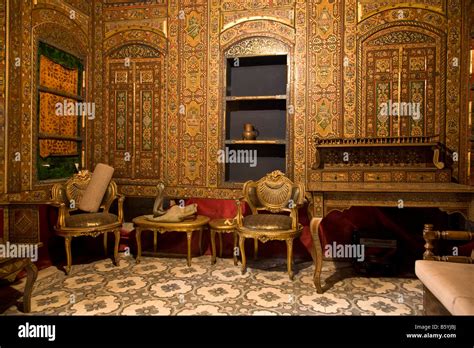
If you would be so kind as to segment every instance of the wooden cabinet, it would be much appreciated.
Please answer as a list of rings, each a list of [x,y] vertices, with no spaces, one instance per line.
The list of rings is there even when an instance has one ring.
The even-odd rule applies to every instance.
[[[274,170],[280,170],[286,173],[287,165],[288,121],[287,109],[288,87],[288,55],[281,55],[230,57],[226,57],[226,65],[225,114],[224,147],[226,156],[219,161],[223,162],[224,176],[224,183],[242,183],[248,180],[255,180]],[[243,134],[246,125],[250,133],[247,137]]]

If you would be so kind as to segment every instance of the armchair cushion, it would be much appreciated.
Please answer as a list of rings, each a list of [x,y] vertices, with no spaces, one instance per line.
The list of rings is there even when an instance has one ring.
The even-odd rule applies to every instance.
[[[103,213],[89,213],[77,214],[69,216],[65,218],[66,227],[86,228],[103,226],[111,224],[118,222],[118,218],[117,215],[108,213]]]
[[[288,230],[292,228],[292,218],[286,215],[270,214],[254,214],[243,217],[243,227],[248,229],[263,230],[273,231],[271,230]]]
[[[78,206],[81,210],[94,213],[98,211],[106,191],[112,178],[114,172],[114,168],[104,164],[98,163],[96,167],[88,184],[84,192],[81,200]]]

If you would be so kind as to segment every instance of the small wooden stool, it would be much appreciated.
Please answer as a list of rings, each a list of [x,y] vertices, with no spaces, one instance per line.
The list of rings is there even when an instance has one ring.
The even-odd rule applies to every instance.
[[[219,257],[222,258],[223,245],[222,238],[222,233],[233,233],[234,237],[234,249],[232,250],[234,262],[234,265],[237,265],[237,256],[235,252],[235,248],[237,248],[237,238],[236,225],[234,219],[214,219],[209,222],[209,224],[211,235],[211,241],[212,253],[211,264],[216,264],[216,254],[215,235],[217,232],[219,236],[220,248],[220,253]]]

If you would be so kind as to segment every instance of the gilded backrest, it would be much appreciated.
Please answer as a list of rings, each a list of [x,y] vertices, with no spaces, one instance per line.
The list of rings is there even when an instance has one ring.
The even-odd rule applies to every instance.
[[[53,200],[65,203],[69,211],[77,210],[77,208],[81,201],[86,188],[91,179],[92,175],[88,170],[81,170],[79,173],[75,174],[64,183],[58,183],[53,186],[52,191],[52,196]],[[108,210],[117,192],[117,188],[116,183],[112,180],[109,184],[102,200],[100,207]]]
[[[245,198],[254,214],[258,210],[267,210],[273,213],[284,211],[286,211],[303,203],[304,190],[302,185],[294,183],[289,179],[280,171],[276,170],[268,174],[264,177],[257,181],[249,181],[245,183],[243,189]]]

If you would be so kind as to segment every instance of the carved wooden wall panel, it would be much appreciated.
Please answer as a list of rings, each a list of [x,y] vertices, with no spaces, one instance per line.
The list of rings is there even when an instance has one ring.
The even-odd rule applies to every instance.
[[[105,136],[100,139],[94,137],[94,155],[91,159],[91,167],[102,161],[108,162],[116,168],[115,172],[121,191],[130,195],[151,195],[156,184],[163,176],[166,143],[167,85],[168,76],[167,7],[164,1],[151,1],[141,6],[129,1],[105,3],[105,6],[95,6],[102,16],[96,18],[95,24],[100,30],[96,37],[96,44],[101,45],[100,54],[97,58],[95,70],[100,77],[96,79],[95,87],[100,89],[95,99],[104,111],[104,119],[95,125]]]
[[[309,157],[307,146],[308,137],[306,136],[309,123],[307,117],[307,106],[309,90],[308,85],[307,67],[308,67],[307,37],[308,23],[309,21],[306,1],[298,0],[295,5],[295,21],[294,60],[294,112],[293,153],[293,181],[306,184],[306,170]]]
[[[2,149],[3,115],[0,111],[0,193],[5,184],[12,197],[48,197],[49,185],[37,185],[34,170],[35,138],[34,114],[37,102],[33,98],[36,80],[32,79],[36,68],[34,45],[40,35],[72,51],[82,53],[87,59],[87,91],[95,103],[96,119],[87,121],[87,167],[92,168],[99,162],[109,162],[117,165],[121,192],[133,195],[154,195],[155,180],[164,179],[172,194],[228,198],[238,196],[238,190],[219,189],[217,152],[221,145],[222,79],[223,52],[230,45],[253,36],[270,37],[284,42],[292,51],[291,105],[294,109],[294,126],[292,130],[292,168],[295,181],[306,183],[314,156],[314,137],[357,137],[366,134],[383,134],[383,123],[376,119],[374,108],[365,111],[370,103],[374,104],[376,86],[369,88],[364,77],[377,68],[371,59],[392,52],[390,72],[379,71],[370,78],[382,86],[384,81],[391,81],[391,96],[399,95],[394,64],[400,66],[405,77],[399,86],[402,98],[422,98],[425,117],[420,124],[402,123],[401,134],[439,133],[450,149],[459,153],[459,161],[455,163],[453,176],[463,183],[466,179],[468,127],[463,89],[466,85],[462,63],[465,55],[468,16],[468,0],[387,0],[379,1],[357,0],[197,0],[95,0],[91,1],[61,0],[9,1],[8,73],[4,85],[8,94],[8,149]],[[135,98],[130,101],[138,110],[135,125],[129,125],[129,130],[135,131],[135,139],[127,133],[126,140],[141,152],[133,154],[136,167],[119,166],[124,150],[116,150],[115,122],[111,123],[109,87],[112,69],[118,69],[121,58],[110,57],[120,46],[146,45],[160,52],[159,57],[142,56],[146,61],[134,61],[137,71],[159,69],[160,85],[136,85]],[[381,35],[389,36],[398,31],[422,33],[435,42],[414,41],[407,44],[376,45],[374,41]],[[152,125],[148,124],[149,97],[156,101],[156,90],[160,90],[159,103],[150,104],[154,112]],[[21,154],[22,161],[15,162],[11,159],[17,152]],[[386,133],[397,134],[393,123]],[[15,58],[20,58],[21,66],[15,67]],[[0,60],[0,82],[2,66],[7,60]],[[0,6],[0,21],[5,10]],[[70,18],[71,10],[75,11],[75,19]],[[6,159],[7,173],[2,163]],[[132,50],[124,55],[135,55]],[[0,110],[2,94],[0,83]]]
[[[341,39],[343,35],[342,28],[344,5],[342,1],[334,1],[324,0],[319,3],[310,2],[309,17],[310,26],[308,35],[309,65],[309,101],[308,110],[311,125],[310,132],[316,136],[341,136],[340,118],[342,105],[340,96],[341,90],[341,53],[342,43]]]
[[[418,6],[408,7],[404,5],[399,8],[384,8],[362,20],[357,26],[357,39],[356,66],[360,77],[361,72],[363,55],[361,48],[365,40],[371,35],[381,30],[401,31],[405,25],[407,30],[413,30],[413,26],[418,28],[416,30],[436,39],[436,56],[440,58],[436,64],[439,74],[436,78],[436,82],[434,92],[434,96],[441,96],[434,106],[432,100],[427,102],[432,104],[435,110],[445,110],[445,115],[441,114],[440,121],[440,136],[450,149],[458,154],[461,159],[453,164],[453,176],[461,182],[465,182],[466,174],[467,152],[465,143],[465,130],[467,126],[465,114],[461,117],[461,91],[459,83],[460,66],[455,61],[459,62],[461,55],[461,46],[467,44],[462,39],[460,34],[462,21],[461,10],[467,6],[466,2],[459,0],[447,0],[443,11],[437,10],[442,7],[427,9]],[[364,134],[363,119],[367,116],[361,113],[360,106],[367,101],[362,100],[362,78],[358,82],[356,95],[358,96],[357,103],[359,109],[356,113],[357,120],[356,125],[356,134],[360,135]],[[427,43],[420,43],[414,47],[426,47]],[[346,112],[345,117],[350,117]]]
[[[175,0],[168,3],[168,28],[169,50],[167,55],[169,74],[167,89],[166,142],[166,157],[162,156],[165,180],[173,191],[192,195],[197,194],[199,185],[217,189],[206,193],[214,197],[230,197],[232,192],[218,188],[218,165],[215,154],[220,145],[222,80],[222,52],[233,43],[255,36],[282,37],[293,47],[294,69],[292,96],[295,109],[295,126],[293,130],[292,153],[296,154],[292,166],[294,179],[305,182],[309,165],[314,157],[313,136],[331,137],[336,136],[354,137],[370,133],[367,129],[367,114],[360,114],[360,107],[369,100],[362,96],[361,68],[367,60],[368,44],[362,54],[362,42],[373,39],[372,34],[378,31],[394,32],[398,30],[425,31],[436,41],[432,47],[423,42],[414,43],[399,56],[398,47],[396,57],[406,78],[401,82],[400,91],[402,97],[415,96],[422,99],[422,111],[428,115],[419,122],[406,121],[402,125],[402,134],[426,134],[441,133],[445,120],[432,116],[443,110],[443,94],[446,87],[446,75],[435,73],[447,68],[443,64],[442,32],[447,30],[450,12],[448,1],[422,1],[407,3],[403,1],[366,2],[357,0],[337,1],[240,1],[212,0],[195,3]],[[195,52],[188,47],[191,33],[198,31],[204,20],[209,24],[202,29],[208,33],[198,39],[210,48],[200,59],[207,59],[206,75],[201,75],[180,64]],[[195,103],[186,98],[190,86],[203,76],[207,79],[207,92]],[[208,140],[201,156],[196,156],[196,148],[189,140],[196,131],[200,138]],[[196,121],[186,121],[189,107],[206,115],[199,128]],[[425,70],[409,70],[416,67],[416,57],[426,59]],[[205,12],[191,23],[193,9],[208,9],[209,18]],[[419,22],[418,28],[406,27],[413,19]],[[185,112],[185,120],[180,116],[180,106]],[[426,90],[420,88],[420,82],[426,83]],[[202,71],[202,66],[196,64],[196,71]],[[201,96],[199,87],[193,96]],[[200,178],[195,177],[197,172],[204,173]],[[177,138],[185,140],[180,142],[170,141]],[[431,95],[437,95],[440,99],[432,99]],[[127,186],[130,192],[139,192]],[[388,133],[399,132],[391,128]]]
[[[207,186],[207,143],[206,139],[207,121],[207,105],[206,101],[208,53],[208,40],[207,25],[208,19],[207,0],[199,1],[181,1],[180,7],[184,13],[184,19],[179,22],[180,27],[177,38],[180,52],[179,59],[180,87],[179,92],[180,106],[185,108],[178,113],[182,116],[178,121],[178,138],[170,138],[169,141],[177,141],[181,147],[177,157],[181,163],[178,172],[178,181],[180,185]]]
[[[30,243],[35,244],[41,242],[39,234],[40,230],[39,219],[39,213],[38,208],[29,208],[21,207],[17,208],[12,206],[8,208],[9,212],[8,225],[9,230],[8,235],[8,240],[12,243]]]
[[[169,88],[167,150],[166,169],[167,182],[171,185],[186,185],[194,187],[207,185],[208,150],[207,145],[207,108],[208,50],[208,2],[203,0],[195,1],[174,0],[170,2],[170,10],[169,17],[170,23],[169,40],[170,44],[169,61]]]
[[[6,150],[5,146],[6,126],[5,118],[6,94],[6,56],[6,15],[7,17],[6,8],[6,0],[0,0],[0,47],[2,48],[0,51],[0,194],[5,192],[6,179],[5,174],[5,156]]]
[[[161,138],[161,118],[163,107],[163,59],[159,52],[148,49],[139,49],[134,46],[125,46],[119,54],[113,54],[107,61],[107,76],[106,83],[108,87],[105,92],[108,102],[106,106],[106,114],[109,115],[108,121],[110,138],[109,162],[116,170],[115,174],[116,178],[142,179],[156,179],[160,177]],[[129,60],[125,64],[125,58],[117,58],[124,54]],[[133,58],[133,54],[138,55],[139,58]]]
[[[444,14],[446,13],[446,0],[418,0],[414,2],[403,0],[381,0],[377,1],[369,0],[357,0],[358,6],[358,20],[361,21],[379,12],[387,9],[391,9],[409,7],[429,9],[432,11],[438,12]]]
[[[37,129],[37,100],[36,96],[37,80],[36,74],[38,65],[37,53],[38,41],[41,40],[61,49],[82,57],[87,65],[87,57],[89,53],[89,28],[90,22],[86,10],[75,7],[74,1],[68,3],[61,0],[40,0],[35,4],[30,1],[13,1],[8,2],[9,14],[7,51],[9,52],[8,63],[8,129],[7,144],[8,148],[5,154],[7,172],[5,176],[7,183],[7,191],[11,198],[36,200],[45,199],[49,196],[49,185],[39,184],[36,179]]]
[[[441,51],[445,48],[441,37],[434,37],[429,34],[410,30],[408,26],[401,27],[397,26],[376,33],[362,43],[361,54],[361,84],[362,101],[359,113],[362,117],[362,136],[378,137],[395,136],[427,136],[442,135],[440,124],[444,124],[443,98],[445,94],[444,89],[440,82],[439,72],[444,68]]]

